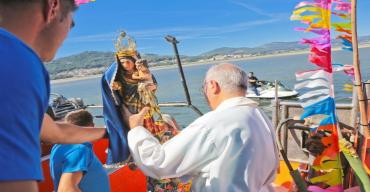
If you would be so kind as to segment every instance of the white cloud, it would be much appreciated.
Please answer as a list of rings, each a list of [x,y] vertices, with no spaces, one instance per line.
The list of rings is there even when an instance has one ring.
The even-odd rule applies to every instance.
[[[114,40],[114,38],[118,33],[111,32],[109,33],[100,34],[90,35],[83,36],[68,38],[67,41],[70,42],[94,42],[109,41]]]
[[[222,38],[222,36],[226,34],[240,31],[244,31],[257,26],[264,25],[281,21],[281,20],[289,17],[289,15],[281,13],[271,13],[239,0],[228,0],[236,5],[241,6],[258,15],[266,17],[265,19],[236,23],[227,25],[213,26],[192,26],[170,27],[150,29],[135,31],[126,30],[133,37],[138,40],[151,40],[163,38],[166,35],[170,34],[175,36],[179,39],[215,39]],[[119,33],[118,29],[116,32],[112,32],[101,34],[91,35],[76,37],[69,38],[67,42],[105,42],[107,41],[114,42]],[[206,14],[203,12],[212,13],[219,13],[224,12],[221,10],[205,10],[197,14]],[[188,11],[184,12],[176,13],[176,15],[181,14],[190,14],[194,15],[194,12],[189,13]],[[147,13],[151,14],[157,14],[160,12],[154,11]]]
[[[253,21],[236,23],[227,25],[216,26],[200,27],[193,26],[181,27],[171,27],[163,28],[151,29],[136,31],[129,31],[127,32],[137,40],[141,39],[142,40],[159,39],[169,34],[176,36],[179,39],[213,39],[222,38],[222,35],[235,32],[244,31],[257,26],[273,23],[280,21],[280,19],[276,18],[271,18],[263,20],[257,20]],[[119,31],[115,32],[111,32],[102,34],[91,35],[76,37],[69,38],[67,42],[95,42],[114,41],[118,35]]]
[[[261,16],[264,16],[272,18],[280,18],[280,19],[288,17],[289,15],[285,13],[271,13],[256,7],[252,5],[248,4],[245,2],[238,0],[230,0],[230,2],[234,4],[245,8]]]

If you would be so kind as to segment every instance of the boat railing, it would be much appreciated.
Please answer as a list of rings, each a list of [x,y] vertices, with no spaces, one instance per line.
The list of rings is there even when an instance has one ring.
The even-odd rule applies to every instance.
[[[307,158],[307,156],[299,144],[303,141],[301,135],[303,130],[296,130],[288,129],[287,125],[284,123],[280,129],[279,134],[283,134],[279,137],[281,138],[282,148],[288,155],[289,160],[295,160],[299,159],[305,161]],[[290,119],[299,119],[299,116],[303,113],[303,109],[299,101],[283,101],[276,99],[271,101],[273,111],[272,112],[272,121],[276,130],[281,123]],[[344,127],[350,129],[354,129],[358,123],[358,119],[357,115],[358,109],[356,103],[358,104],[357,97],[353,97],[352,103],[336,103],[336,111],[339,122],[339,127]],[[354,91],[353,94],[357,94]]]
[[[204,114],[198,109],[198,108],[193,105],[186,102],[166,102],[164,103],[158,103],[159,107],[185,107],[189,108],[194,111],[194,112],[200,116]],[[103,105],[87,105],[83,108],[88,109],[103,109]],[[103,115],[97,115],[96,118],[104,118]]]
[[[50,155],[46,155],[46,156],[41,157],[41,162],[46,161],[50,159]]]

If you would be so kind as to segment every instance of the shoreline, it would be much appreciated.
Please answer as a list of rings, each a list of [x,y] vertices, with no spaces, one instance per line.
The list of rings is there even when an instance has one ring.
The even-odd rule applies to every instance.
[[[205,65],[216,63],[230,62],[239,61],[244,61],[260,59],[276,57],[290,56],[294,55],[298,55],[307,54],[311,52],[308,50],[301,50],[299,51],[287,52],[272,54],[258,56],[254,56],[245,58],[235,58],[219,60],[212,61],[194,62],[187,63],[183,63],[183,67],[187,67]],[[72,82],[76,81],[93,79],[102,77],[103,74],[99,74],[97,75],[92,75],[81,77],[75,77],[63,79],[51,80],[51,84],[59,84]],[[150,66],[150,70],[156,71],[159,70],[163,70],[177,68],[177,64],[172,64],[174,65],[167,65],[151,67]],[[370,48],[370,44],[364,44],[359,46],[359,48]],[[339,47],[332,48],[332,52],[343,50]]]
[[[59,79],[53,80],[50,81],[51,85],[56,84],[70,83],[71,82],[83,80],[93,79],[102,77],[102,74],[98,74],[100,75],[92,75],[81,77],[75,77],[63,79]]]

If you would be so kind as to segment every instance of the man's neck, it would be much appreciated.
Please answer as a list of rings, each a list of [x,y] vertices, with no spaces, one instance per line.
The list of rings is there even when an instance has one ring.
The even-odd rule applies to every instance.
[[[222,101],[225,100],[236,97],[243,97],[247,94],[246,93],[244,90],[240,90],[238,91],[234,91],[230,93],[231,92],[223,92],[221,95],[221,99]]]
[[[38,27],[39,23],[38,23],[36,18],[40,16],[36,14],[40,11],[37,11],[33,9],[18,11],[12,10],[9,8],[1,8],[0,11],[0,27],[3,28],[11,33],[17,37],[26,44],[37,52],[36,46],[37,44],[36,40],[39,33]]]
[[[225,101],[232,98],[241,97],[245,97],[245,91],[241,91],[236,93],[231,94],[225,93],[221,94],[217,100],[217,104],[215,106],[213,110],[216,109],[217,109],[218,106]]]

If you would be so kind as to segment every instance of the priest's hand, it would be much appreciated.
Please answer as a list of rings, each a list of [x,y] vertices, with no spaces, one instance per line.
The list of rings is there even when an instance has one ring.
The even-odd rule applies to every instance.
[[[144,118],[147,113],[148,113],[149,109],[149,107],[145,107],[137,114],[136,114],[129,116],[129,123],[130,129],[132,129],[139,126],[143,126],[144,122]]]

